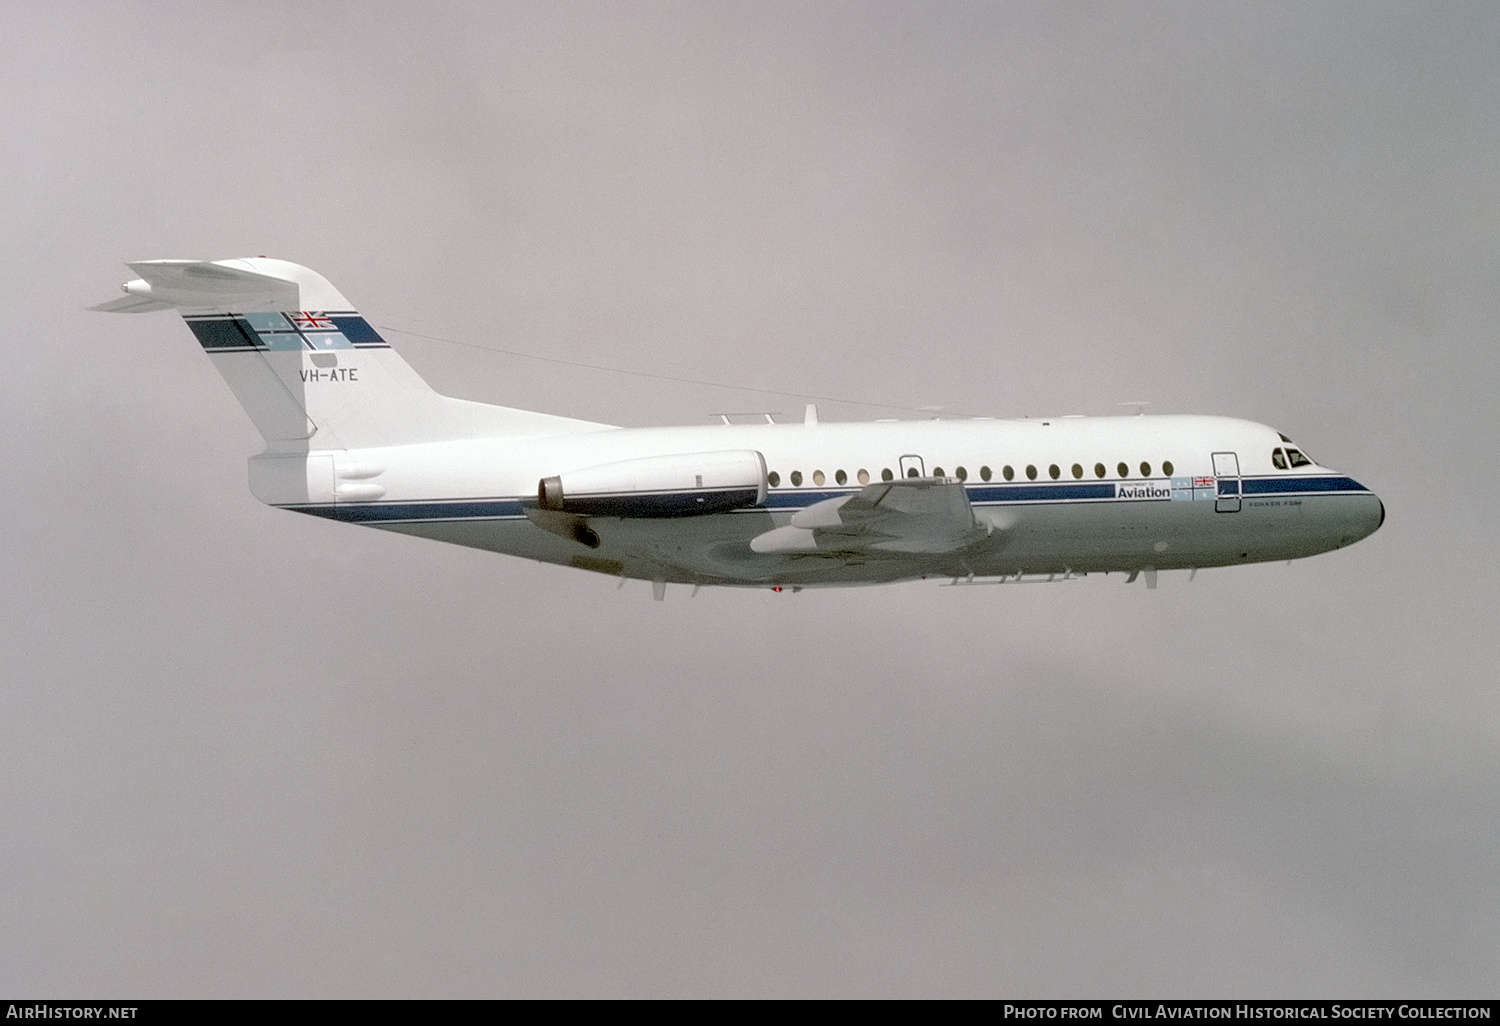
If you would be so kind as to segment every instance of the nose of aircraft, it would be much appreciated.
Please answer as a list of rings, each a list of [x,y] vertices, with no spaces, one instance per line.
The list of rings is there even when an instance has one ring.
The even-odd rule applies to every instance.
[[[1340,546],[1351,544],[1372,534],[1383,525],[1386,515],[1386,510],[1382,500],[1372,492],[1358,497],[1343,519],[1340,542]]]
[[[1338,482],[1349,491],[1329,496],[1326,506],[1319,502],[1310,502],[1305,506],[1306,526],[1316,533],[1324,551],[1346,547],[1367,537],[1379,530],[1386,518],[1386,509],[1382,500],[1365,486],[1350,478],[1339,477]]]

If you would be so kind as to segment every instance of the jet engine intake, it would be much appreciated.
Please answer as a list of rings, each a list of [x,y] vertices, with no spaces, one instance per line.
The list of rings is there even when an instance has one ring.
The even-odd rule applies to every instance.
[[[684,454],[619,461],[543,478],[538,483],[537,505],[543,509],[580,515],[640,518],[683,517],[715,513],[762,504],[767,494],[767,473],[763,454],[753,450],[733,450]]]

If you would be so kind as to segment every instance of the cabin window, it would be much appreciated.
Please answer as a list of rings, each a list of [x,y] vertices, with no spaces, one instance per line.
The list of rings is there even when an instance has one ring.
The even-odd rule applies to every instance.
[[[1037,468],[1033,465],[1028,465],[1026,468],[1026,474],[1029,480],[1035,480],[1037,476]]]
[[[945,475],[942,467],[938,466],[933,468],[933,476],[939,478],[945,477]]]
[[[858,470],[856,477],[858,481],[861,485],[865,485],[869,483],[870,475],[866,469],[862,468]]]
[[[907,478],[917,478],[919,475],[917,468],[915,466],[908,468],[907,473]]]
[[[1127,464],[1121,461],[1117,466],[1118,475],[1122,478],[1129,478],[1129,468]]]
[[[1078,463],[1073,464],[1071,469],[1072,475],[1075,479],[1082,479],[1084,472],[1082,466]]]
[[[1164,476],[1172,477],[1174,470],[1174,464],[1170,461],[1164,461],[1162,465],[1162,471]]]
[[[801,486],[803,478],[800,470],[793,470],[790,475],[790,481],[793,486]]]
[[[960,465],[955,470],[955,475],[959,481],[966,481],[967,477],[967,472],[964,466]]]
[[[881,475],[883,481],[888,482],[892,481],[894,477],[893,473],[890,468],[882,468]]]
[[[1058,465],[1053,464],[1049,466],[1049,475],[1053,480],[1057,480],[1060,476],[1061,471]]]
[[[812,474],[813,485],[820,486],[824,485],[826,479],[824,474],[820,469],[816,469]]]
[[[1286,451],[1291,468],[1295,468],[1313,465],[1313,461],[1302,453],[1299,449],[1289,448]]]
[[[1284,451],[1279,447],[1273,450],[1272,457],[1272,463],[1278,469],[1284,470],[1289,469]]]
[[[1006,481],[1010,481],[1014,479],[1015,474],[1014,470],[1010,465],[1006,465],[1003,469],[1003,475]]]
[[[771,471],[768,475],[768,482],[771,487],[778,487],[781,481],[779,473],[775,471]]]
[[[835,472],[835,480],[838,485],[844,485],[847,481],[847,476],[844,470],[840,469]]]
[[[991,468],[987,464],[980,467],[980,479],[986,482],[991,481],[992,475]]]
[[[1141,462],[1140,467],[1141,475],[1146,478],[1151,477],[1151,464],[1148,462]]]
[[[1097,478],[1104,478],[1107,472],[1105,466],[1101,463],[1096,463],[1094,467],[1094,471]]]

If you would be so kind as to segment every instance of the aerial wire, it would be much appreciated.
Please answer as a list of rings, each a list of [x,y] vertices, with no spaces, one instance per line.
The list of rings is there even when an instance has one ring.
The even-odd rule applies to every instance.
[[[895,404],[872,402],[783,390],[779,390],[680,377],[665,374],[605,366],[470,343],[408,330],[387,325],[376,325],[377,329],[500,355],[504,355],[582,369],[633,376],[682,384],[720,388],[775,396],[807,399],[815,401],[933,415],[942,407],[917,407]]]

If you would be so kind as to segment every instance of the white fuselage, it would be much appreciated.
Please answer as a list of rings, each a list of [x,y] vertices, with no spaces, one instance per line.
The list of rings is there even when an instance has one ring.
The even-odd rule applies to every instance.
[[[1360,484],[1322,466],[1277,467],[1272,452],[1289,444],[1270,427],[1237,419],[1196,416],[766,424],[590,430],[567,434],[445,441],[317,453],[332,464],[332,494],[282,506],[337,519],[625,577],[699,584],[800,586],[870,583],[934,576],[968,578],[1193,568],[1303,557],[1349,545],[1378,529],[1385,515],[1380,499]],[[544,478],[625,460],[748,449],[763,455],[768,483],[758,504],[705,516],[589,516],[589,544],[540,527],[526,515]],[[749,543],[815,503],[859,492],[863,480],[959,477],[985,537],[958,550],[940,553],[819,551],[757,552]]]
[[[1316,464],[1269,427],[1241,420],[1193,416],[819,423],[811,406],[803,423],[628,429],[441,396],[429,387],[326,278],[306,267],[271,257],[156,261],[130,264],[141,276],[99,310],[129,314],[175,307],[262,435],[267,450],[250,461],[250,490],[269,505],[628,578],[700,584],[798,586],[873,583],[931,576],[1002,579],[1122,571],[1154,579],[1156,570],[1298,558],[1345,546],[1375,531],[1385,518],[1381,501],[1362,484]]]

